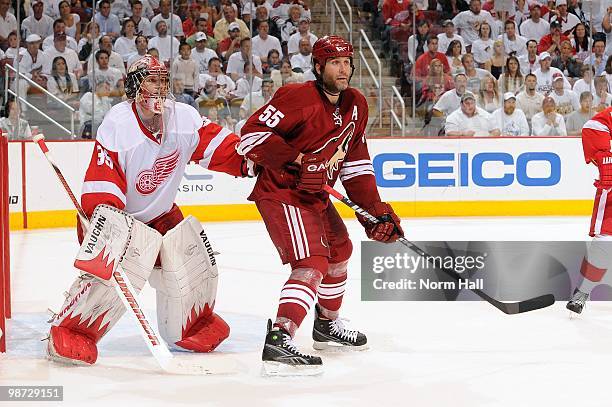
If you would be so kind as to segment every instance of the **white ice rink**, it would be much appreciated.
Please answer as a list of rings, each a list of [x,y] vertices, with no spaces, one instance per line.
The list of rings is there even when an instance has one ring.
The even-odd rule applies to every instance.
[[[323,354],[325,371],[321,377],[295,378],[264,378],[260,376],[260,357],[267,318],[275,315],[278,294],[287,276],[261,222],[208,223],[204,226],[219,256],[220,278],[216,311],[230,323],[232,334],[213,355],[185,355],[181,357],[226,359],[238,365],[238,373],[225,376],[173,376],[161,374],[130,320],[125,318],[100,342],[98,363],[90,367],[65,367],[48,362],[43,354],[44,338],[48,329],[46,308],[58,309],[76,273],[71,266],[77,247],[74,230],[40,230],[11,233],[13,318],[8,324],[8,353],[0,356],[0,385],[64,385],[64,402],[60,405],[162,405],[319,407],[324,406],[412,406],[416,407],[539,406],[612,407],[611,375],[612,357],[612,303],[589,303],[582,317],[570,319],[563,301],[547,309],[508,317],[485,302],[360,302],[359,243],[351,260],[343,316],[351,319],[350,326],[366,332],[371,349],[367,352]],[[407,219],[402,222],[410,240],[587,240],[588,218],[487,218]],[[307,317],[296,339],[303,350],[311,350],[312,316]],[[143,306],[154,320],[154,292],[148,285],[143,292]],[[347,222],[354,243],[365,237],[357,221]]]

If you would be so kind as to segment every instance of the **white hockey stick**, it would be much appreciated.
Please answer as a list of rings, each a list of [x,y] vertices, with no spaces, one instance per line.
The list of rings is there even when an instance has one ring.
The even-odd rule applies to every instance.
[[[227,365],[225,370],[213,367],[208,364],[202,365],[174,358],[167,346],[150,324],[136,298],[135,291],[120,265],[118,265],[112,276],[117,294],[137,325],[139,332],[153,355],[162,369],[168,373],[176,374],[199,375],[230,373]],[[34,136],[33,141],[38,144],[53,169],[77,210],[79,217],[85,226],[89,227],[89,221],[83,209],[73,193],[61,171],[53,159],[45,142],[43,134]]]

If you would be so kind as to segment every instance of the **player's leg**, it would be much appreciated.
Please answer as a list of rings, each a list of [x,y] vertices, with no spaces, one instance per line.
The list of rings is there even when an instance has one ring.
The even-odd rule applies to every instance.
[[[160,253],[161,261],[161,269],[156,269],[152,274],[150,283],[157,291],[157,304],[158,324],[161,335],[170,347],[197,352],[210,352],[229,336],[229,327],[223,319],[213,312],[217,289],[218,271],[212,247],[200,223],[194,218],[189,216],[164,235]]]
[[[367,348],[367,339],[365,335],[358,331],[347,329],[339,317],[347,279],[347,269],[348,261],[352,253],[352,245],[345,225],[334,206],[330,204],[324,214],[323,220],[326,234],[325,239],[330,251],[330,257],[328,271],[318,288],[317,295],[318,299],[312,336],[314,341],[313,348],[320,350],[332,347],[343,347],[354,350],[362,350]]]
[[[294,344],[292,339],[315,301],[318,287],[327,271],[329,250],[324,241],[324,230],[320,214],[272,200],[264,200],[256,203],[273,242],[278,251],[283,264],[291,264],[291,274],[281,290],[277,315],[273,324],[270,320],[262,357],[265,373],[271,375],[320,374],[322,362],[320,358],[301,353]]]
[[[591,291],[599,284],[608,268],[612,257],[612,211],[612,194],[603,189],[598,189],[596,194],[591,222],[590,235],[594,237],[587,250],[587,255],[582,264],[581,268],[581,272],[583,279],[574,292],[573,296],[566,306],[570,310],[576,313],[581,313],[585,306]]]
[[[110,281],[101,279],[90,274],[82,273],[72,285],[59,314],[53,316],[50,322],[51,326],[47,351],[50,359],[61,362],[94,364],[97,358],[97,343],[114,325],[125,312],[125,308]],[[123,258],[120,263],[136,291],[140,291],[148,279],[153,268],[162,242],[162,237],[157,231],[135,220],[131,232],[119,230],[116,225],[101,233],[107,233],[117,239],[124,239],[129,242]],[[84,245],[89,241],[86,237]]]

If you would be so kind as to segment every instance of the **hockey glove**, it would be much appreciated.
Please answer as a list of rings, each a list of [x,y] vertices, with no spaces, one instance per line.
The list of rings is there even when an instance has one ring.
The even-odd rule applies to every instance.
[[[368,221],[357,213],[357,217],[360,223],[364,226],[366,234],[370,239],[381,242],[388,243],[395,242],[398,238],[403,237],[404,233],[400,225],[400,220],[394,212],[391,206],[384,202],[377,202],[371,207],[367,209],[369,213],[378,219],[381,223],[374,224]]]
[[[612,152],[608,151],[598,151],[594,157],[595,162],[599,170],[599,180],[596,181],[594,185],[598,188],[608,189],[612,188]]]
[[[303,155],[296,188],[309,193],[316,193],[320,192],[327,181],[327,174],[326,159],[317,154],[306,154]]]

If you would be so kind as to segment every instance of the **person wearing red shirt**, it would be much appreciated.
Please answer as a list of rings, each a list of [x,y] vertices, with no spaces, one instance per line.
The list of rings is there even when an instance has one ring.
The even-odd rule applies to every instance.
[[[414,66],[414,73],[416,80],[421,80],[427,76],[429,71],[429,67],[433,59],[437,59],[441,61],[444,69],[443,70],[445,74],[450,74],[450,67],[446,55],[438,51],[438,38],[434,36],[429,38],[427,41],[427,52],[418,57]]]
[[[548,52],[551,56],[556,56],[560,55],[561,43],[564,41],[569,41],[569,38],[561,32],[561,25],[558,21],[554,21],[550,23],[550,33],[544,36],[540,41],[538,45],[538,55],[544,52]]]

